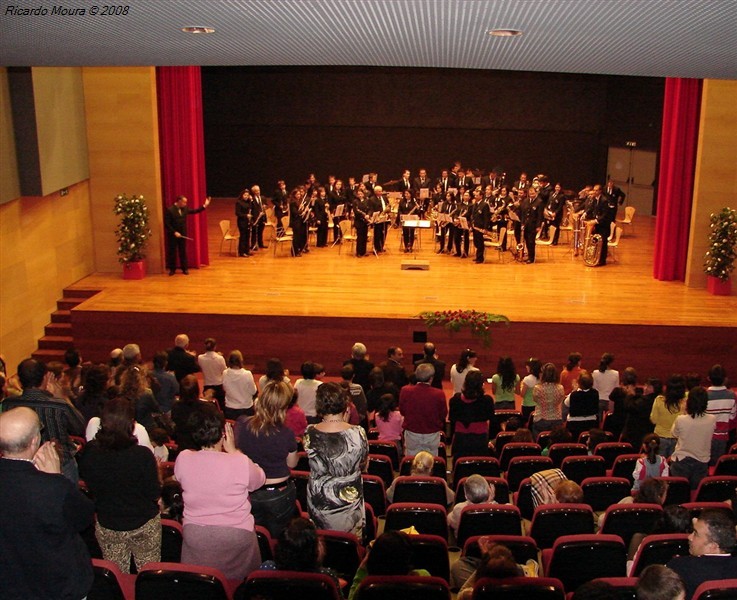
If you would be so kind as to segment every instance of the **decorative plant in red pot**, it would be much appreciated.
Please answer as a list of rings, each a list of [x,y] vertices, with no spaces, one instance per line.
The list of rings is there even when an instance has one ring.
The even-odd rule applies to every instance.
[[[734,267],[735,258],[737,258],[737,210],[726,207],[719,212],[711,214],[710,219],[709,249],[705,256],[704,270],[707,276],[707,288],[710,293],[717,295],[731,295],[731,282],[730,275]]]
[[[123,264],[123,279],[142,279],[145,275],[145,248],[152,233],[148,225],[149,221],[148,210],[143,196],[135,195],[128,197],[125,193],[115,197],[114,213],[120,217],[120,222],[115,231],[118,247],[117,251],[119,262]]]

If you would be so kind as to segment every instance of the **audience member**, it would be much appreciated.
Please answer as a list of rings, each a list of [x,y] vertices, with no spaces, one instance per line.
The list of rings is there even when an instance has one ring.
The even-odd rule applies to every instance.
[[[192,431],[189,421],[190,415],[200,406],[208,403],[200,398],[200,392],[199,381],[195,375],[186,375],[180,383],[180,391],[179,400],[173,405],[171,413],[172,421],[174,425],[174,435],[179,451],[187,449],[194,449],[195,445],[191,437]]]
[[[715,464],[718,459],[726,453],[730,432],[737,427],[737,400],[734,392],[726,387],[726,370],[718,363],[710,369],[708,376],[711,385],[707,388],[708,401],[706,413],[716,417],[716,424],[711,446],[711,459],[710,464]]]
[[[515,393],[520,382],[520,378],[516,371],[513,361],[510,356],[503,356],[499,358],[496,372],[491,379],[492,392],[496,409],[515,409]]]
[[[285,426],[289,428],[297,439],[301,439],[303,436],[308,425],[307,419],[305,414],[301,407],[298,404],[298,394],[292,388],[292,394],[289,405],[286,412],[285,421]]]
[[[157,415],[162,411],[155,399],[152,391],[147,385],[147,379],[142,367],[136,366],[123,371],[121,378],[120,396],[127,398],[133,404],[135,411],[135,420],[148,430],[153,429],[156,425],[153,415]]]
[[[434,460],[434,456],[430,453],[426,451],[420,451],[413,458],[410,470],[410,475],[415,476],[426,477],[433,476]],[[446,506],[452,505],[455,497],[455,494],[445,482]],[[386,491],[387,499],[392,503],[397,480],[396,478],[392,483]]]
[[[699,483],[708,473],[708,464],[710,459],[712,438],[716,425],[716,416],[706,413],[708,402],[708,396],[706,390],[701,387],[696,387],[690,390],[686,403],[686,414],[679,415],[675,420],[672,429],[672,433],[677,439],[676,447],[671,457],[670,471],[673,476],[689,478],[691,489],[696,489]]]
[[[477,356],[476,352],[470,349],[464,349],[461,353],[458,362],[452,365],[450,371],[450,377],[454,394],[460,394],[463,389],[463,385],[467,374],[471,371],[478,370],[475,365],[477,361]]]
[[[529,415],[533,413],[536,405],[534,401],[533,394],[534,387],[540,382],[540,373],[542,368],[542,364],[540,360],[536,358],[530,358],[526,364],[527,375],[522,380],[520,388],[520,394],[522,398],[521,410],[523,418],[528,419]]]
[[[227,367],[225,360],[222,354],[216,350],[217,346],[216,340],[211,337],[207,337],[204,342],[205,352],[197,356],[197,361],[198,365],[203,375],[203,387],[204,391],[213,389],[213,395],[222,411],[225,407],[225,394],[223,386],[223,373]]]
[[[442,390],[442,382],[445,377],[446,362],[439,360],[435,344],[428,342],[424,344],[423,351],[423,357],[414,363],[416,368],[421,364],[431,364],[434,370],[431,385],[433,387]]]
[[[683,581],[677,573],[664,565],[653,564],[646,567],[640,575],[636,587],[636,594],[637,600],[685,600],[686,596],[686,590]]]
[[[375,421],[377,430],[379,434],[378,439],[381,441],[389,441],[393,442],[397,445],[399,456],[402,456],[402,444],[403,418],[399,410],[399,405],[398,398],[390,393],[381,396],[379,400],[379,406],[376,412]]]
[[[161,351],[155,354],[153,358],[153,370],[149,373],[158,383],[158,390],[155,394],[155,398],[160,408],[161,412],[166,413],[170,412],[179,392],[179,383],[173,373],[167,370],[167,352]]]
[[[83,382],[76,403],[78,409],[82,415],[86,425],[91,418],[101,416],[102,408],[107,398],[106,389],[109,378],[109,368],[105,365],[101,364],[99,365],[92,365],[84,369]]]
[[[558,381],[557,369],[553,363],[547,363],[542,367],[540,383],[536,385],[533,391],[533,397],[536,407],[533,416],[533,433],[537,436],[544,431],[549,431],[556,425],[563,424],[562,411],[562,405],[565,399],[563,387]]]
[[[400,389],[394,384],[385,380],[384,376],[384,372],[380,367],[376,367],[369,373],[369,390],[366,395],[367,405],[367,412],[372,413],[378,410],[381,396],[387,393],[393,395],[398,401]]]
[[[536,576],[538,568],[537,563],[530,559],[525,566],[517,564],[511,551],[504,545],[491,542],[486,537],[479,538],[479,544],[482,548],[482,557],[478,562],[478,566],[463,583],[457,596],[457,600],[470,600],[473,595],[473,589],[476,583],[484,578],[501,579],[513,577]]]
[[[166,429],[157,427],[152,429],[149,433],[149,437],[152,447],[154,456],[158,462],[167,462],[169,459],[169,449],[166,444],[171,443],[171,439]]]
[[[238,350],[233,350],[230,354],[228,360],[228,367],[223,373],[223,385],[225,393],[225,407],[223,411],[226,419],[235,420],[242,415],[252,416],[254,412],[253,403],[258,392],[251,372],[244,368],[242,353]]]
[[[568,355],[568,361],[560,375],[560,383],[563,385],[565,394],[568,395],[574,390],[581,387],[578,380],[582,370],[580,363],[582,357],[581,353],[573,352]]]
[[[275,382],[283,381],[290,384],[291,382],[287,372],[284,368],[280,358],[269,358],[266,363],[265,374],[260,377],[258,384],[258,388],[262,390],[269,381],[277,381]]]
[[[614,355],[610,353],[604,353],[601,358],[598,369],[594,370],[592,374],[593,380],[593,387],[598,391],[600,407],[599,414],[600,419],[608,411],[613,410],[609,403],[611,393],[614,389],[618,388],[620,383],[618,371],[609,367],[614,362]]]
[[[352,346],[351,358],[343,363],[343,367],[349,364],[353,367],[354,374],[353,381],[362,387],[364,394],[368,394],[369,388],[369,374],[374,367],[373,363],[369,361],[366,347],[363,343],[357,342]]]
[[[554,444],[565,443],[570,443],[574,441],[571,433],[567,428],[565,424],[558,424],[552,428],[548,437],[548,443],[546,447],[542,449],[541,454],[543,456],[548,456],[551,448]]]
[[[195,357],[194,353],[188,350],[189,342],[189,337],[185,334],[178,334],[175,338],[174,347],[168,350],[168,366],[169,370],[173,371],[177,381],[181,381],[185,376],[199,372],[200,368]]]
[[[425,449],[433,455],[437,455],[441,437],[441,432],[444,431],[447,412],[447,406],[445,396],[441,390],[434,388],[430,384],[435,372],[431,363],[420,363],[415,369],[415,378],[417,383],[403,387],[400,392],[399,409],[404,418],[405,442],[405,456],[413,456]]]
[[[651,433],[644,437],[640,452],[640,457],[637,461],[633,474],[633,493],[638,491],[642,482],[649,478],[656,477],[667,477],[669,474],[669,468],[667,460],[663,457],[659,455],[660,440],[656,433]]]
[[[302,364],[300,369],[302,377],[295,382],[294,388],[298,395],[298,403],[304,412],[306,416],[308,423],[315,423],[319,422],[315,402],[317,389],[323,383],[316,378],[324,371],[322,365],[311,361],[307,361]]]
[[[663,511],[648,532],[635,533],[632,538],[628,554],[628,570],[631,565],[630,563],[634,557],[639,547],[646,536],[658,534],[683,533],[689,534],[692,530],[691,514],[689,510],[679,505],[669,505],[663,507]]]
[[[181,523],[183,518],[184,505],[183,501],[182,488],[180,483],[174,479],[169,479],[162,484],[161,495],[159,502],[160,513],[162,518],[174,520]]]
[[[676,446],[676,439],[672,432],[673,425],[677,417],[681,414],[685,404],[686,389],[685,380],[682,375],[674,374],[669,377],[666,385],[665,394],[656,397],[651,410],[650,419],[654,426],[654,433],[660,437],[660,454],[665,458],[670,458]]]
[[[495,407],[492,397],[484,392],[485,379],[480,370],[474,369],[465,376],[462,393],[455,393],[449,402],[449,416],[454,460],[466,456],[485,456],[489,454],[489,431],[496,433],[499,429],[495,416]]]
[[[379,365],[383,372],[385,382],[394,384],[399,389],[410,382],[406,371],[401,362],[404,356],[402,348],[393,346],[387,350],[387,360],[383,362]]]
[[[488,503],[495,503],[495,489],[493,485],[489,484],[483,476],[476,474],[467,477],[463,485],[466,501],[456,503],[453,508],[448,514],[447,518],[448,524],[452,531],[456,534],[460,520],[461,512],[465,507],[473,504]]]

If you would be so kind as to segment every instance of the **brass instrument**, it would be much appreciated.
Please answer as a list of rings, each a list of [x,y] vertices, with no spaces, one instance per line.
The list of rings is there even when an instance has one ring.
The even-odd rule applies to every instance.
[[[586,238],[586,224],[583,211],[576,216],[574,212],[571,216],[573,223],[573,243],[574,257],[578,256],[585,246]]]
[[[306,193],[304,197],[303,197],[299,206],[298,213],[303,222],[307,223],[310,217],[310,213],[312,212],[311,199]]]
[[[515,260],[519,262],[526,262],[526,248],[524,235],[525,233],[525,225],[523,224],[521,228],[520,238],[520,242],[516,246],[515,250],[514,255]]]
[[[599,265],[603,244],[602,236],[599,233],[589,236],[584,247],[583,253],[584,263],[587,266],[595,266]]]

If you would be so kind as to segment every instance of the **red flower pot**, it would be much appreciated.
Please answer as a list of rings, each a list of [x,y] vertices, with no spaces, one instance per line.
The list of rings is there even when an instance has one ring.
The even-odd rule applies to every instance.
[[[716,295],[724,295],[726,296],[731,295],[731,279],[723,280],[716,277],[711,276],[707,276],[707,289],[711,294]]]
[[[139,280],[144,278],[146,273],[144,261],[137,261],[131,262],[123,263],[123,279],[130,280]]]

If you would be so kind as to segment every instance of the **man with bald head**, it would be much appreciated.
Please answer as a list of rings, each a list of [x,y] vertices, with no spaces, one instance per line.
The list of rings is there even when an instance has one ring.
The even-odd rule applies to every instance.
[[[179,383],[185,376],[199,372],[200,368],[198,364],[194,353],[188,350],[189,342],[189,337],[185,334],[178,334],[175,339],[175,343],[174,347],[168,350],[167,363],[168,361],[168,369],[173,372]]]
[[[41,443],[41,424],[35,411],[27,407],[19,407],[0,413],[0,505],[3,514],[0,523],[0,588],[4,600],[28,600],[54,598],[75,600],[85,598],[94,581],[90,556],[79,532],[93,524],[94,505],[69,480],[62,476],[60,460],[52,442]]]

